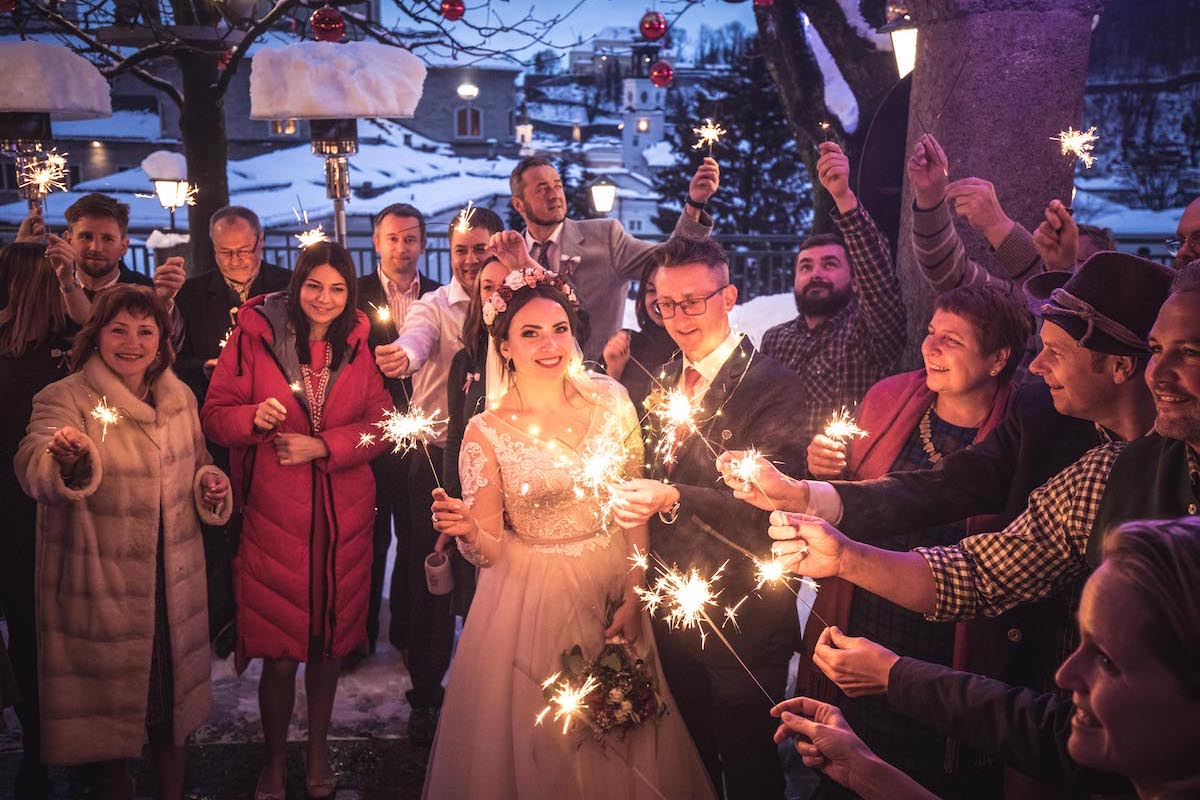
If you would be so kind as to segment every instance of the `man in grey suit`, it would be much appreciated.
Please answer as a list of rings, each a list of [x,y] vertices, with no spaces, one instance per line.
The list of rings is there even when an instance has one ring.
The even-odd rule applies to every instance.
[[[626,232],[620,222],[614,219],[572,220],[566,218],[567,205],[561,177],[549,161],[539,157],[527,157],[520,160],[509,177],[513,207],[526,223],[525,235],[531,256],[544,267],[561,274],[572,283],[590,324],[590,336],[582,345],[586,360],[599,361],[606,342],[621,327],[624,305],[631,279],[640,279],[655,244],[636,239]],[[704,207],[719,187],[719,166],[715,160],[706,157],[692,177],[685,206],[671,237],[704,238],[712,232],[713,222]]]

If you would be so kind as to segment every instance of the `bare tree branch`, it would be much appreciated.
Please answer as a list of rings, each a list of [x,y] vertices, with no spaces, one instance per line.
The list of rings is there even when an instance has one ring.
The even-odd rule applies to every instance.
[[[278,0],[274,7],[260,19],[253,23],[245,33],[241,41],[232,49],[223,73],[215,85],[213,90],[219,95],[223,95],[227,89],[239,65],[252,45],[277,21],[287,15],[288,12],[300,5],[299,0]]]

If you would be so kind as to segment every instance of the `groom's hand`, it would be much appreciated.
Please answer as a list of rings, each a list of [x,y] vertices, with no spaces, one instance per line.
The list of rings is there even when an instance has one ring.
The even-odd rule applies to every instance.
[[[679,491],[675,487],[656,480],[646,479],[633,479],[615,488],[613,514],[618,524],[625,529],[635,528],[645,524],[656,514],[668,511],[679,499]]]

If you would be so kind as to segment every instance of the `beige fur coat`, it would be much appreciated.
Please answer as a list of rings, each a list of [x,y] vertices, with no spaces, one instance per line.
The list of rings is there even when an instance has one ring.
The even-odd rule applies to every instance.
[[[209,716],[211,701],[205,565],[200,523],[222,524],[230,518],[231,500],[212,510],[201,502],[200,480],[205,473],[215,472],[201,432],[194,395],[169,369],[153,384],[154,407],[139,401],[95,355],[81,371],[48,386],[34,398],[32,418],[14,464],[25,492],[38,501],[37,614],[43,757],[47,763],[78,763],[139,756],[143,747],[154,625],[155,577],[160,518],[163,528],[167,612],[174,681],[173,737],[178,745]],[[47,448],[56,428],[73,426],[86,434],[90,474],[83,470],[80,486],[67,486]],[[120,421],[105,430],[90,414],[102,397],[122,415]]]

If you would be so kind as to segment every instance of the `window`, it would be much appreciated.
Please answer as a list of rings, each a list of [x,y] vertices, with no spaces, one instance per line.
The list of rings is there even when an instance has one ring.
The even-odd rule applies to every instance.
[[[640,97],[641,104],[644,105],[648,102],[648,95],[646,91],[642,91]]]
[[[639,118],[637,121],[637,131],[644,133],[649,131],[650,126],[650,122],[648,118]]]
[[[270,121],[270,130],[273,135],[295,135],[297,131],[296,119],[286,119],[284,120],[274,120]]]
[[[469,138],[474,139],[482,138],[481,121],[481,114],[480,110],[470,106],[456,108],[455,115],[455,137],[461,139]]]

